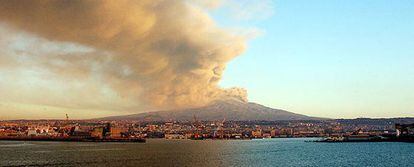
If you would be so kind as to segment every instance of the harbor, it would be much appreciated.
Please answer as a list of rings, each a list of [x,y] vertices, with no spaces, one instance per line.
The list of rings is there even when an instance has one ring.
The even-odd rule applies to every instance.
[[[43,136],[39,137],[31,136],[17,136],[19,137],[13,136],[0,136],[0,140],[9,141],[48,141],[67,142],[132,142],[143,143],[147,142],[145,138],[85,138],[67,137],[55,137]]]
[[[317,140],[316,142],[329,142],[333,143],[342,142],[409,142],[414,143],[414,134],[413,132],[414,128],[414,124],[395,124],[396,134],[390,134],[372,135],[364,134],[364,132],[360,130],[356,131],[353,133],[349,135],[341,135],[343,134],[329,136],[321,140]]]

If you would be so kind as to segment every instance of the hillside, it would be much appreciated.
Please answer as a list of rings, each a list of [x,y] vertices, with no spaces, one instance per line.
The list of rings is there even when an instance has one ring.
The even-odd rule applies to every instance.
[[[128,115],[107,117],[98,119],[103,120],[148,120],[152,121],[173,120],[193,120],[194,116],[201,120],[220,120],[222,119],[239,121],[240,120],[265,120],[269,121],[280,120],[315,120],[320,118],[311,117],[299,114],[297,114],[283,110],[270,108],[256,103],[250,103],[243,102],[236,100],[227,100],[223,101],[218,101],[214,102],[209,105],[203,107],[187,109],[177,110],[161,111],[157,111]]]

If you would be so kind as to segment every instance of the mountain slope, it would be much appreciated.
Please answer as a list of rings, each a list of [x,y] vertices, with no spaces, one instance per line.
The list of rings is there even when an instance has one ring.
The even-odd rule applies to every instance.
[[[201,120],[220,120],[225,118],[227,120],[265,120],[269,121],[280,120],[317,120],[322,118],[311,117],[282,110],[270,108],[256,103],[248,103],[235,100],[227,100],[225,101],[217,101],[209,105],[203,107],[187,109],[177,110],[161,111],[151,112],[129,115],[100,118],[100,120],[149,120],[153,121],[168,120],[193,120],[194,115]]]

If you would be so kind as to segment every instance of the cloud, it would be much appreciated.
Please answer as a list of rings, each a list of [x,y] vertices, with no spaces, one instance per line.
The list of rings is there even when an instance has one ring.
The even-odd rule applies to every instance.
[[[29,0],[22,2],[11,0],[0,0],[0,20],[1,24],[0,57],[0,84],[1,98],[20,102],[64,107],[121,110],[167,109],[205,105],[215,99],[230,96],[243,96],[247,94],[223,90],[217,85],[221,78],[227,62],[238,56],[245,50],[247,36],[233,33],[226,29],[218,27],[202,6],[183,0],[119,0],[115,1],[109,0],[100,1],[88,0],[65,0],[61,1],[49,0]],[[201,5],[213,7],[218,4],[210,3]]]
[[[189,0],[186,2],[191,3],[195,5],[199,5],[197,6],[208,9],[216,9],[222,6],[224,1],[226,0]]]
[[[222,6],[229,9],[229,12],[232,17],[237,20],[249,21],[250,20],[258,20],[265,19],[273,15],[275,11],[274,9],[274,5],[272,0],[254,0],[256,1],[248,0],[223,0],[225,1],[221,2],[221,6]]]

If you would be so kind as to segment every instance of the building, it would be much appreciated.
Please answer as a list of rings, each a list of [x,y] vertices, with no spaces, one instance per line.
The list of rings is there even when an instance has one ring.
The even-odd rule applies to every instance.
[[[414,135],[414,124],[397,124],[395,125],[397,136],[397,137],[404,136]]]
[[[104,128],[102,127],[95,127],[91,133],[91,137],[101,139],[104,137]]]
[[[110,130],[110,137],[113,138],[120,138],[124,137],[122,135],[123,133],[129,131],[125,128],[117,127],[111,127]]]
[[[37,133],[36,129],[29,129],[27,132],[27,136],[37,136],[38,133]]]
[[[279,132],[275,129],[272,129],[270,132],[270,134],[272,138],[277,136],[278,134],[279,136]]]
[[[252,137],[257,138],[262,138],[262,130],[261,129],[257,129],[259,130],[252,131]]]

